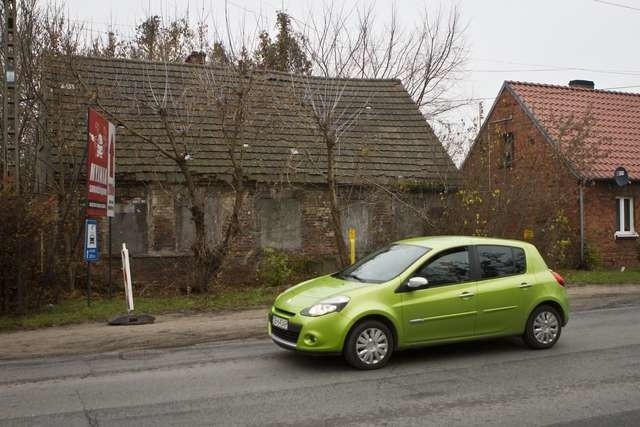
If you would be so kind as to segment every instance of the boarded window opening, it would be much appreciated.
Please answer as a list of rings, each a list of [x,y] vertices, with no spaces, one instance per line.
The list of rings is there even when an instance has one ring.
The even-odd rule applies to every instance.
[[[503,133],[503,154],[504,152],[503,161],[503,166],[509,168],[507,167],[512,167],[514,158],[514,136],[512,132]]]
[[[145,199],[142,198],[118,199],[115,208],[115,215],[112,221],[112,231],[111,254],[119,254],[122,248],[122,243],[126,243],[128,249],[131,255],[139,255],[148,253],[147,236],[147,204]]]
[[[259,223],[260,239],[260,244],[261,248],[271,248],[285,250],[294,250],[302,248],[302,229],[301,231],[302,211],[300,201],[293,198],[286,198],[282,199],[259,199],[256,203]]]

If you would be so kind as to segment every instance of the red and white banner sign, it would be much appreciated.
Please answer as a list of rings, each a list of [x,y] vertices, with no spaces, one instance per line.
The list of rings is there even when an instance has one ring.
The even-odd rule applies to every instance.
[[[115,213],[115,154],[116,132],[116,127],[113,123],[109,122],[108,142],[108,175],[107,198],[107,217],[113,217]]]
[[[110,189],[110,178],[115,177],[115,126],[109,122],[93,109],[89,109],[88,116],[87,167],[88,174],[87,213],[88,217],[100,217],[108,214],[108,208],[109,194],[111,194],[111,203],[113,208],[114,202],[113,197],[115,190],[115,179],[111,180],[112,184]],[[110,209],[111,217],[114,209]]]

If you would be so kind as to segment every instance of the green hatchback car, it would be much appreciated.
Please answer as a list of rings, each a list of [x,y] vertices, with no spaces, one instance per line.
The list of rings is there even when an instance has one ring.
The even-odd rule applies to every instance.
[[[411,347],[503,336],[521,336],[528,346],[535,349],[550,348],[557,342],[569,316],[569,305],[563,278],[548,268],[535,246],[522,241],[460,236],[436,236],[399,241],[371,254],[340,272],[306,281],[290,288],[278,296],[268,316],[268,330],[273,341],[283,348],[313,353],[342,353],[349,364],[358,369],[374,369],[384,367],[394,351]]]

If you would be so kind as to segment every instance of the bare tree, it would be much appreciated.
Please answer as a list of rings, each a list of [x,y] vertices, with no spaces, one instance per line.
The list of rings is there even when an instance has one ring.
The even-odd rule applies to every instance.
[[[382,79],[392,78],[401,80],[405,87],[427,118],[431,118],[464,104],[448,101],[446,95],[458,78],[467,57],[467,49],[464,38],[464,27],[461,22],[460,13],[457,7],[452,7],[447,13],[440,8],[433,13],[425,10],[413,28],[402,28],[399,22],[396,9],[393,5],[389,22],[380,31],[372,6],[361,11],[346,10],[331,3],[325,6],[320,16],[311,15],[303,24],[307,53],[313,64],[315,73],[325,76]],[[356,30],[351,29],[355,24]]]
[[[348,130],[357,123],[360,116],[367,106],[367,96],[363,94],[365,101],[355,105],[347,101],[343,95],[347,86],[347,82],[339,79],[317,78],[310,77],[299,80],[292,78],[294,94],[300,104],[302,117],[306,121],[307,125],[319,135],[326,160],[320,171],[326,180],[326,192],[337,253],[341,266],[348,265],[348,251],[343,235],[341,215],[343,208],[338,192],[338,180],[337,175],[338,155],[343,137]]]
[[[52,95],[45,90],[43,78],[48,56],[53,55],[63,56],[77,54],[79,50],[79,27],[69,23],[60,6],[43,6],[36,0],[18,0],[15,42],[16,50],[16,137],[20,170],[20,197],[12,199],[19,214],[11,217],[18,223],[12,224],[8,217],[1,220],[4,231],[16,227],[12,238],[17,239],[12,264],[1,266],[5,274],[16,271],[10,286],[15,288],[19,307],[36,305],[50,295],[56,300],[61,295],[62,281],[55,273],[65,271],[72,283],[75,276],[76,257],[72,256],[77,240],[79,225],[79,208],[76,176],[81,162],[75,150],[70,151],[61,133],[49,138],[45,133],[47,120],[53,122],[57,120],[73,121],[64,111],[58,111],[54,114],[47,110],[45,100]],[[55,168],[46,155],[52,152],[66,161],[66,167],[57,168],[54,173],[42,173],[47,169],[51,172]],[[45,205],[46,213],[38,225],[33,215]],[[11,200],[10,187],[4,187],[4,196]],[[38,261],[38,275],[33,274],[32,263]],[[4,70],[5,52],[0,52]],[[26,245],[26,238],[33,239]],[[13,243],[5,239],[8,246]]]
[[[437,117],[432,120],[437,130],[438,138],[455,164],[459,167],[464,160],[468,152],[469,147],[471,147],[480,127],[479,121],[471,121],[463,117],[456,121],[451,121]]]
[[[49,110],[48,107],[57,103],[51,98],[61,96],[45,92],[49,86],[43,79],[48,66],[48,58],[55,56],[69,58],[80,53],[82,49],[81,35],[82,27],[70,22],[65,15],[61,4],[48,7],[41,12],[41,31],[43,35],[40,54],[30,67],[29,80],[37,86],[38,100],[43,113],[37,125],[44,131],[54,126],[62,131],[53,134],[47,133],[43,156],[37,158],[36,168],[45,172],[36,174],[40,191],[55,195],[58,207],[57,218],[50,236],[44,278],[54,286],[54,301],[59,301],[63,290],[61,272],[66,276],[67,290],[72,290],[75,285],[78,268],[82,263],[78,261],[77,252],[81,235],[83,213],[80,200],[84,195],[81,190],[80,174],[84,166],[82,154],[70,143],[72,132],[68,126],[65,131],[60,124],[81,126],[79,118],[73,116],[68,112],[57,109]],[[64,86],[63,90],[78,100],[81,99],[78,89],[72,86]]]
[[[473,235],[488,235],[522,239],[524,230],[530,230],[532,240],[553,266],[565,266],[575,263],[570,254],[577,254],[575,237],[578,225],[572,211],[575,207],[570,201],[577,199],[578,186],[587,183],[580,176],[588,173],[594,160],[609,155],[602,147],[607,147],[606,139],[595,131],[595,120],[590,110],[581,115],[556,116],[547,112],[537,112],[543,116],[553,143],[549,145],[541,134],[527,135],[523,132],[518,135],[518,146],[514,151],[513,146],[516,142],[509,126],[502,123],[487,123],[480,133],[463,169],[464,184],[450,201],[440,226],[442,230]],[[550,175],[549,170],[554,167],[558,171]]]
[[[427,14],[414,29],[401,29],[394,7],[390,21],[384,31],[378,33],[373,7],[356,12],[331,3],[323,7],[321,15],[311,15],[302,26],[306,52],[313,65],[313,72],[325,79],[311,78],[303,79],[303,83],[298,83],[297,96],[304,110],[313,119],[307,124],[318,133],[322,142],[326,161],[322,173],[326,179],[327,199],[329,206],[337,253],[343,266],[348,262],[347,251],[342,229],[341,215],[345,202],[339,195],[336,173],[341,142],[344,135],[350,128],[357,125],[362,112],[366,111],[368,100],[366,94],[359,98],[357,106],[343,96],[348,81],[339,78],[382,79],[400,79],[413,99],[427,117],[433,117],[456,106],[445,101],[445,96],[466,57],[466,50],[458,8],[452,8],[447,15],[438,10],[434,16]],[[363,176],[353,184],[374,187],[401,200],[398,188],[370,182]]]
[[[78,69],[74,73],[76,78],[93,104],[109,118],[123,127],[130,134],[157,150],[160,156],[171,161],[179,171],[185,188],[195,232],[195,240],[192,247],[196,268],[195,287],[207,292],[212,277],[219,269],[239,230],[240,213],[246,192],[243,165],[243,148],[246,144],[247,128],[249,124],[253,85],[253,68],[235,63],[224,67],[205,67],[194,69],[183,81],[176,81],[165,75],[162,92],[156,93],[157,86],[149,80],[143,93],[122,93],[122,97],[129,98],[139,108],[156,116],[162,130],[162,136],[152,136],[137,128],[132,118],[122,114],[102,102],[101,93],[105,90],[118,90],[118,88],[101,88],[91,85]],[[209,239],[210,231],[206,219],[206,195],[203,186],[210,180],[200,174],[193,162],[201,148],[211,143],[224,145],[231,167],[229,173],[233,197],[233,210],[225,228],[224,237],[214,245]],[[209,123],[217,119],[221,121],[222,141],[213,141],[201,130]]]
[[[230,184],[233,196],[233,208],[222,239],[212,252],[208,250],[206,238],[197,235],[193,251],[202,251],[210,261],[208,265],[208,274],[212,274],[220,268],[222,262],[228,254],[234,240],[240,230],[240,214],[246,194],[246,174],[244,166],[244,160],[245,148],[252,137],[256,136],[257,128],[254,124],[253,111],[255,83],[254,78],[254,68],[244,63],[236,64],[232,63],[224,67],[203,69],[200,80],[199,89],[205,92],[209,108],[215,109],[221,120],[222,139],[221,143],[225,146],[227,156],[231,164],[231,179]],[[205,236],[204,231],[205,223],[204,216],[192,209],[192,214],[197,234],[199,226]]]
[[[226,18],[227,45],[218,40],[208,49],[208,26],[202,20],[193,30],[187,16],[166,22],[159,16],[150,16],[137,26],[134,38],[128,42],[121,40],[113,33],[108,33],[106,41],[96,37],[86,51],[90,56],[119,57],[156,61],[159,68],[170,63],[183,62],[196,45],[204,53],[210,53],[211,66],[191,69],[190,74],[183,82],[175,82],[166,74],[161,88],[150,78],[134,93],[123,91],[117,84],[109,89],[92,84],[80,69],[75,69],[73,59],[68,62],[85,99],[134,137],[157,151],[161,159],[169,160],[177,169],[182,179],[195,231],[195,240],[192,247],[196,268],[195,287],[207,291],[211,280],[229,251],[239,230],[240,213],[246,192],[243,159],[251,116],[250,112],[253,95],[255,64],[251,57],[258,39],[258,28],[251,30],[242,27],[238,35],[232,37],[231,24]],[[222,139],[212,142],[224,146],[230,166],[228,177],[233,196],[233,208],[221,240],[215,244],[208,239],[210,226],[206,220],[206,192],[204,187],[210,182],[210,177],[202,176],[194,165],[201,147],[211,142],[201,131],[215,119],[221,122]],[[138,128],[134,118],[108,106],[103,100],[105,90],[115,91],[155,117],[162,129],[162,136],[147,134],[143,128]]]

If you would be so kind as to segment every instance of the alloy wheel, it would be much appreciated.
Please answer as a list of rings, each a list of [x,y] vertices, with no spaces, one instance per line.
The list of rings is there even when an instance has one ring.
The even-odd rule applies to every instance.
[[[557,338],[559,330],[559,323],[557,318],[554,313],[547,311],[541,311],[535,318],[533,324],[533,334],[536,340],[541,344],[546,345],[552,343]]]
[[[388,339],[384,331],[375,327],[371,327],[363,330],[358,337],[356,341],[356,350],[359,360],[366,365],[375,365],[381,362],[385,357],[389,349],[389,344]]]

